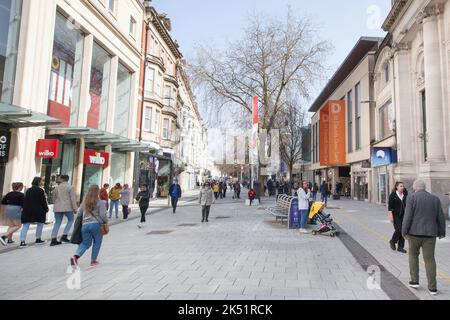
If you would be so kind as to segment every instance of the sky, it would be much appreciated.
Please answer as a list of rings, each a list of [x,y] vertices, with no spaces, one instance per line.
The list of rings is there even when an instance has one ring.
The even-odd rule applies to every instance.
[[[152,0],[153,5],[159,13],[167,13],[172,23],[172,36],[180,45],[180,49],[187,61],[194,56],[195,45],[204,43],[217,45],[219,50],[224,49],[228,42],[240,38],[249,14],[260,12],[270,16],[281,17],[285,15],[288,5],[299,16],[307,15],[318,26],[321,39],[330,41],[334,48],[325,64],[329,70],[329,77],[335,72],[361,36],[374,36],[385,37],[385,32],[380,28],[391,7],[391,0],[251,0]],[[319,94],[325,82],[320,87],[313,89],[313,99]]]

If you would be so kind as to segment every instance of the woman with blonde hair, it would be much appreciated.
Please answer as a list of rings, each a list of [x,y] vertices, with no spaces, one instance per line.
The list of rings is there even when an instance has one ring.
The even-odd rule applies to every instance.
[[[105,203],[99,199],[100,189],[98,185],[91,185],[78,211],[78,217],[82,216],[82,227],[81,231],[82,237],[82,241],[77,250],[75,255],[70,259],[72,267],[78,265],[78,259],[93,245],[91,256],[91,266],[98,265],[97,257],[98,257],[102,242],[103,236],[101,230],[103,224],[108,224],[107,213]]]

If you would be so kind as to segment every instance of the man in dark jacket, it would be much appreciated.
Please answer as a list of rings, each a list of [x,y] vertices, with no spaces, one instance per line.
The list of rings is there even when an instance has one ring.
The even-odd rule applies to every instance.
[[[27,190],[25,194],[24,203],[21,219],[22,225],[22,230],[20,236],[20,248],[24,248],[27,247],[26,242],[27,235],[30,225],[37,222],[36,235],[36,244],[43,244],[46,242],[41,240],[42,233],[44,224],[46,221],[46,215],[49,210],[45,193],[41,187],[41,183],[42,179],[39,177],[34,178],[32,183],[32,187]]]
[[[181,188],[177,181],[177,179],[174,179],[172,184],[169,189],[169,194],[171,198],[171,202],[174,214],[176,213],[177,203],[178,203],[178,199],[181,198],[182,193]]]
[[[441,239],[445,237],[445,219],[439,198],[427,192],[425,182],[418,180],[413,184],[414,194],[408,196],[402,229],[402,236],[409,241],[409,261],[411,280],[409,286],[415,288],[419,288],[419,258],[420,250],[422,247],[423,258],[424,258],[429,291],[431,295],[437,295],[436,269],[435,252],[436,238]]]

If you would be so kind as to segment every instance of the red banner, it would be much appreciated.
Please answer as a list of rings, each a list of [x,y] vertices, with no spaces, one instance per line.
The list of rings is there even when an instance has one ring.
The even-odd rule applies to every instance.
[[[253,125],[258,124],[259,122],[259,114],[258,101],[258,97],[254,97],[253,100],[253,113],[252,111],[253,117],[253,122],[252,120]]]
[[[52,159],[58,158],[59,150],[59,145],[60,141],[56,139],[39,139],[36,143],[36,150],[35,154],[37,158],[54,158]]]
[[[109,153],[103,152],[102,152],[95,150],[86,149],[84,152],[84,164],[89,166],[93,166],[108,167],[109,165]]]

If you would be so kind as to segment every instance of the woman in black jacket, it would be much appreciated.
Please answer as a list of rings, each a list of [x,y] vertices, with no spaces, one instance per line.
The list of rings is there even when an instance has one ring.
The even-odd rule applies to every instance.
[[[390,242],[391,249],[395,251],[396,250],[403,253],[408,253],[404,248],[405,240],[402,235],[402,223],[405,211],[406,205],[407,191],[404,186],[403,182],[396,182],[395,186],[389,198],[388,207],[390,214],[390,219],[391,223],[393,223],[395,231]],[[399,246],[396,249],[396,244]]]
[[[45,221],[46,221],[46,215],[49,210],[46,197],[44,190],[40,187],[42,179],[39,177],[34,178],[32,183],[32,187],[27,190],[25,194],[24,204],[21,218],[22,224],[22,230],[20,236],[20,242],[21,240],[20,248],[24,248],[27,247],[26,242],[25,242],[30,225],[35,223],[37,224],[36,233],[36,244],[43,244],[46,242],[41,240],[41,237]]]
[[[5,235],[0,237],[0,241],[3,245],[12,244],[14,243],[13,238],[13,234],[21,228],[21,218],[22,210],[24,202],[24,194],[22,193],[23,187],[23,183],[12,183],[12,190],[14,191],[8,193],[2,200],[1,204],[6,206],[6,216],[8,220],[8,229]]]

